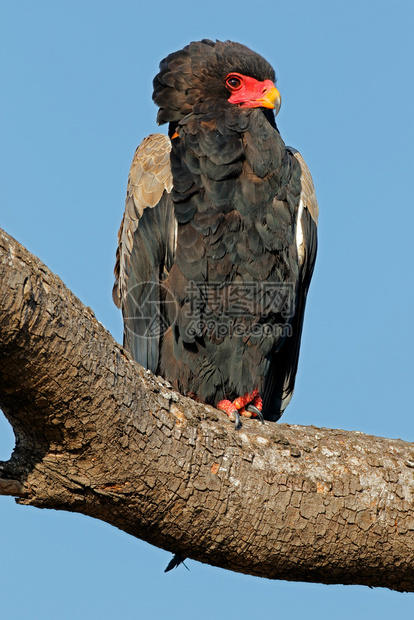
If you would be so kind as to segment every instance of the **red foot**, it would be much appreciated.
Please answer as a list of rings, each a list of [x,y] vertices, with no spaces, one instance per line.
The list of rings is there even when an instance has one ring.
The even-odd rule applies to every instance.
[[[263,411],[262,410],[263,403],[260,394],[257,394],[251,403],[251,404],[255,406],[261,411]]]
[[[229,400],[225,399],[226,400],[219,401],[216,406],[216,407],[224,412],[231,418],[235,411],[237,411],[237,407]]]
[[[259,394],[257,389],[254,389],[251,393],[247,393],[243,396],[240,396],[236,398],[233,402],[233,403],[239,411],[245,408],[245,406],[251,403],[258,395]]]
[[[241,415],[247,417],[257,417],[257,414],[246,410],[247,405],[254,405],[260,412],[262,409],[262,400],[257,389],[252,390],[254,391],[238,397],[233,401],[225,399],[217,403],[216,407],[224,412],[232,419],[234,419],[237,412]]]

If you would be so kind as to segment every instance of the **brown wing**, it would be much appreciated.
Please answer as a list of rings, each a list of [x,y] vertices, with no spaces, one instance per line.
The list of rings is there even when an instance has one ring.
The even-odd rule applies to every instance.
[[[171,267],[174,257],[177,227],[170,195],[172,187],[172,178],[170,160],[171,143],[169,138],[162,134],[152,134],[143,140],[135,152],[128,179],[125,211],[118,235],[113,296],[115,304],[122,309],[124,321],[124,344],[136,361],[156,373],[158,365],[160,340],[163,332],[163,317],[161,311],[162,283]]]
[[[307,295],[315,263],[317,248],[317,225],[319,210],[312,178],[309,170],[300,153],[291,147],[286,147],[299,163],[301,170],[301,192],[296,227],[296,240],[300,269],[300,277],[296,294],[295,313],[291,321],[291,334],[286,339],[282,347],[272,355],[267,381],[263,398],[263,409],[266,417],[275,421],[280,418],[291,399],[293,394],[297,369],[304,316]]]

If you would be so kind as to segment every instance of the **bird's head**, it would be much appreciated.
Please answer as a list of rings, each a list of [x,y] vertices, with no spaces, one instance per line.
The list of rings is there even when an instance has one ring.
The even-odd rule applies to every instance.
[[[216,105],[235,106],[243,108],[265,108],[274,110],[276,115],[280,108],[281,100],[280,95],[275,86],[275,73],[270,64],[262,57],[239,43],[204,40],[191,43],[180,51],[171,54],[160,62],[160,71],[153,80],[154,87],[153,100],[160,107],[157,118],[158,123],[177,122],[192,111],[195,105],[214,100]]]

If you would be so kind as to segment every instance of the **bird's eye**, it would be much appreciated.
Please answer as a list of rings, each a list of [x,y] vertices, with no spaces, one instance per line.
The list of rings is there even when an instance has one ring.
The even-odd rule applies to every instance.
[[[239,77],[235,76],[231,76],[227,77],[226,82],[227,87],[231,90],[236,90],[240,88],[242,84],[241,80]]]

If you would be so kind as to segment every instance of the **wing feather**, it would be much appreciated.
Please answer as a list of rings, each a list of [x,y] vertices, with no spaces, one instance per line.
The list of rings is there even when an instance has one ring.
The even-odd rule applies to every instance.
[[[312,178],[309,170],[300,153],[291,147],[286,148],[299,162],[301,170],[301,192],[296,227],[296,240],[300,270],[300,276],[296,296],[295,313],[291,321],[291,335],[286,338],[281,348],[271,354],[269,370],[263,396],[263,411],[266,418],[276,421],[280,418],[291,399],[293,394],[297,369],[307,294],[309,287],[315,263],[317,248],[317,226],[319,211]]]
[[[158,366],[160,341],[163,332],[162,323],[163,318],[160,313],[160,295],[162,295],[162,282],[171,267],[174,258],[177,232],[177,226],[170,194],[172,187],[172,178],[170,160],[171,143],[169,138],[162,134],[152,134],[143,140],[135,152],[128,179],[125,210],[118,236],[113,294],[114,303],[122,309],[124,320],[124,345],[130,352],[136,361],[155,372]]]

